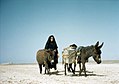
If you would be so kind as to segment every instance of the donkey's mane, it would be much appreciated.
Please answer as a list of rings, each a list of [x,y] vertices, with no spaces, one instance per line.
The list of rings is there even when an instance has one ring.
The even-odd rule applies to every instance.
[[[88,56],[88,57],[91,56],[94,50],[94,45],[89,46],[83,47],[82,46],[81,53],[82,54],[86,53],[84,54]]]

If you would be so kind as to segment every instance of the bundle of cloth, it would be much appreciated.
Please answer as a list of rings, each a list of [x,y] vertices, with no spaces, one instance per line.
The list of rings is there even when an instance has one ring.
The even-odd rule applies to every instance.
[[[67,64],[74,63],[76,61],[77,51],[76,53],[77,45],[73,44],[63,49],[62,54],[62,62],[65,63],[69,63]]]

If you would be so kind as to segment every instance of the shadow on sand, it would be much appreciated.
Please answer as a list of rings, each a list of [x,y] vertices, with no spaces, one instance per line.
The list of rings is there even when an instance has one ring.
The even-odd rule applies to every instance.
[[[86,76],[84,75],[84,72],[82,72],[82,74],[79,76],[79,71],[75,71],[75,74],[73,74],[72,72],[69,72],[69,73],[72,73],[72,74],[69,74],[67,73],[67,75],[66,76],[71,76],[72,78],[73,76],[79,76],[80,77],[80,76]],[[93,71],[86,71],[87,74],[87,76],[99,76],[99,77],[102,77],[106,75],[94,74]],[[54,71],[54,72],[50,72],[50,74],[49,75],[64,75],[64,71]],[[63,72],[63,73],[62,72]]]
[[[104,75],[94,74],[93,71],[86,71],[87,76],[98,76],[102,77],[106,75]],[[71,76],[77,76],[81,77],[80,76],[85,76],[84,72],[81,72],[83,73],[79,76],[79,75],[79,71],[75,71],[77,72],[78,72],[78,73],[70,75]]]
[[[55,72],[50,72],[50,75],[63,75],[63,73],[60,73],[65,71],[53,71]]]
[[[87,74],[87,76],[97,76],[102,77],[106,75],[102,75],[94,74]],[[75,76],[79,76],[80,77],[81,76],[84,76],[85,78],[85,74],[82,74],[80,76],[79,75],[80,74],[73,74],[68,76],[73,76],[71,77]]]

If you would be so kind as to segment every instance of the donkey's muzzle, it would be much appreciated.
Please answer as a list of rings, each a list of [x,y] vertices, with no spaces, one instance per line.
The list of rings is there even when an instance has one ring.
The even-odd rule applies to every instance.
[[[51,60],[51,63],[55,62],[53,61],[55,60]]]
[[[101,59],[97,61],[97,64],[100,64],[101,63]]]

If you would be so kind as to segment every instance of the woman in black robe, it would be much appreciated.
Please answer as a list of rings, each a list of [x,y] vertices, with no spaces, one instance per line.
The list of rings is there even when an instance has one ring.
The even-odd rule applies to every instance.
[[[54,65],[53,63],[54,66],[55,71],[57,69],[56,65],[58,62],[58,47],[56,43],[55,39],[53,35],[49,36],[49,37],[45,46],[45,49],[49,49],[55,51],[54,61]]]

